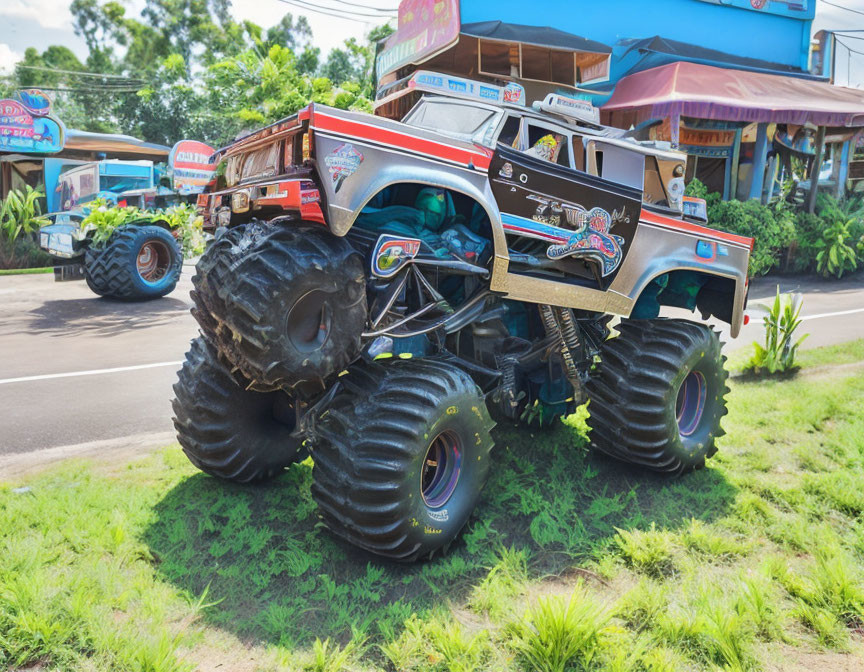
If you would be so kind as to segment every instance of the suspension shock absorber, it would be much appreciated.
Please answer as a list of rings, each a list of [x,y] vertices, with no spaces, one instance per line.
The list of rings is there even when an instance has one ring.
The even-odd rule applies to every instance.
[[[573,389],[575,397],[582,398],[582,385],[573,350],[574,343],[578,353],[580,345],[578,334],[578,328],[573,320],[572,311],[565,309],[553,308],[546,304],[540,304],[540,311],[548,337],[556,337],[558,348],[564,364],[565,374]],[[563,321],[558,314],[559,310],[563,313],[569,313],[570,321]],[[569,333],[565,336],[565,327]]]
[[[573,357],[570,347],[564,337],[564,333],[552,307],[546,304],[541,304],[540,309],[540,314],[543,319],[543,325],[546,329],[547,336],[554,336],[558,342],[558,349],[564,362],[564,372],[573,387],[574,392],[581,393],[582,384],[579,378],[579,371],[576,367],[576,361]]]

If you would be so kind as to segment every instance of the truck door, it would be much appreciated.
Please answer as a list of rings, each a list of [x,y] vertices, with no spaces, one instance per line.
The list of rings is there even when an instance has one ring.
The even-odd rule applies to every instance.
[[[499,144],[489,167],[490,185],[500,211],[510,259],[508,289],[517,285],[514,275],[552,283],[605,291],[613,280],[627,255],[639,221],[642,196],[640,189],[574,169],[569,162],[556,162],[565,147],[555,147],[556,138],[546,138],[547,145],[534,152],[521,152]],[[569,143],[569,138],[558,136],[557,142]],[[542,291],[543,284],[530,283],[533,288]]]

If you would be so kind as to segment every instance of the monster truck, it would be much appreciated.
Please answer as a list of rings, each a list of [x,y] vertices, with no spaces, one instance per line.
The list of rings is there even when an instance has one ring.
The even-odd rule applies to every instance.
[[[40,230],[40,246],[52,256],[65,262],[55,268],[55,278],[62,281],[84,279],[92,291],[98,295],[123,300],[142,300],[162,297],[175,289],[182,268],[183,254],[164,217],[142,213],[142,217],[119,226],[104,244],[94,244],[93,232],[82,227],[82,222],[97,198],[120,206],[150,205],[158,194],[159,200],[179,200],[178,195],[160,192],[153,163],[149,161],[128,161],[106,160],[79,165],[59,175],[55,189],[62,211],[48,215],[49,224]]]
[[[717,332],[697,321],[659,318],[661,306],[683,307],[728,322],[735,337],[743,322],[751,240],[702,226],[645,190],[668,189],[659,161],[683,162],[683,156],[612,136],[615,131],[554,113],[469,101],[425,97],[404,123],[314,104],[217,152],[219,181],[198,202],[211,223],[226,228],[201,258],[193,282],[194,315],[201,327],[174,386],[174,423],[185,454],[201,470],[219,478],[246,483],[273,477],[308,453],[314,462],[312,492],[326,526],[340,538],[385,558],[408,561],[432,556],[452,543],[474,509],[490,468],[493,422],[548,424],[589,399],[591,444],[616,459],[674,475],[700,468],[715,451],[725,406],[726,375]],[[669,180],[684,173],[672,165]]]
[[[166,221],[158,217],[145,217],[119,226],[104,245],[94,245],[91,232],[83,230],[81,224],[86,215],[83,211],[51,213],[47,218],[52,223],[40,229],[40,246],[55,258],[69,262],[55,267],[55,279],[62,281],[84,279],[91,290],[100,296],[129,301],[159,298],[174,290],[182,268],[183,254]]]

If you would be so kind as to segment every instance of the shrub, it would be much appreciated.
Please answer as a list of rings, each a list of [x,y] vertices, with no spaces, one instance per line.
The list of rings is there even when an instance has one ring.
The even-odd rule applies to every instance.
[[[0,268],[5,269],[44,266],[50,263],[50,257],[42,253],[34,241],[33,237],[40,227],[49,223],[41,215],[40,199],[44,194],[38,189],[34,189],[27,185],[24,190],[11,190],[4,201],[0,201]]]
[[[825,229],[822,239],[816,243],[819,249],[816,256],[817,270],[824,276],[835,275],[838,279],[847,271],[851,271],[857,269],[857,253],[851,229],[855,222],[853,218],[846,220],[835,220]]]
[[[797,215],[794,224],[795,229],[794,244],[794,249],[791,262],[790,270],[797,272],[803,272],[816,268],[816,258],[819,251],[825,225],[821,217],[815,214],[802,212]]]
[[[718,198],[709,199],[708,208],[709,223],[718,229],[755,239],[754,249],[751,254],[749,272],[751,276],[763,275],[779,264],[781,254],[795,238],[795,228],[791,217],[785,209],[778,212],[768,206],[763,206],[757,200],[741,201],[723,201]]]

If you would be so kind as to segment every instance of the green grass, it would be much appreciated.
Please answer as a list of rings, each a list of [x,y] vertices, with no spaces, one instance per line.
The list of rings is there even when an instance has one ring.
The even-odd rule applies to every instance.
[[[720,452],[705,469],[676,480],[655,476],[588,453],[583,412],[545,433],[498,430],[493,473],[475,516],[449,554],[433,562],[405,565],[387,564],[335,541],[319,523],[310,493],[311,462],[296,465],[276,481],[256,488],[223,484],[196,472],[176,446],[124,465],[70,462],[22,481],[0,485],[0,669],[39,666],[53,670],[125,670],[155,672],[200,669],[285,670],[513,671],[520,670],[757,670],[769,665],[817,654],[824,669],[863,666],[861,635],[864,625],[864,375],[849,364],[864,359],[864,341],[802,354],[803,373],[789,381],[733,382]]]
[[[0,276],[35,274],[45,274],[53,272],[53,267],[42,267],[38,268],[7,269],[0,269]]]

